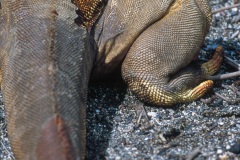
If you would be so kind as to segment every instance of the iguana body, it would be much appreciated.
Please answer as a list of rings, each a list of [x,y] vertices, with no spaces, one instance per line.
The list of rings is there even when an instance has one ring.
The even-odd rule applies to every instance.
[[[2,76],[2,90],[7,113],[8,133],[16,159],[80,159],[84,157],[85,151],[85,112],[87,87],[94,56],[95,58],[92,76],[97,77],[111,73],[124,61],[122,68],[122,75],[132,91],[140,98],[148,102],[160,105],[168,105],[195,100],[205,93],[212,85],[211,81],[202,82],[207,74],[211,74],[218,69],[221,59],[218,55],[213,58],[214,62],[206,63],[202,68],[189,65],[199,50],[210,23],[210,10],[206,0],[131,0],[127,1],[115,0],[109,0],[104,11],[100,13],[102,9],[101,0],[73,0],[73,3],[80,7],[80,16],[81,20],[91,34],[87,33],[86,29],[78,26],[73,22],[76,17],[74,5],[70,1],[64,0],[20,0],[16,1],[2,0],[0,15],[0,61]],[[91,26],[98,16],[100,17],[90,31]],[[213,67],[208,65],[212,63],[217,65]]]

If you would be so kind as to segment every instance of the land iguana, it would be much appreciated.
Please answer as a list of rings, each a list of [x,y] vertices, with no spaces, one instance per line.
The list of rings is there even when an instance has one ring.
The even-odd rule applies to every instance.
[[[206,76],[215,73],[220,66],[222,49],[216,52],[211,60],[200,66],[191,63],[198,53],[210,25],[211,17],[210,9],[207,0],[132,0],[125,1],[119,0],[111,0],[107,2],[100,0],[20,0],[16,1],[2,0],[0,11],[0,51],[1,87],[7,114],[8,134],[13,152],[16,159],[43,160],[84,159],[86,140],[86,125],[85,127],[87,88],[90,75],[94,78],[110,74],[122,65],[122,76],[132,92],[136,94],[143,101],[161,106],[167,106],[182,102],[192,101],[202,96],[214,83],[210,80],[206,80]]]

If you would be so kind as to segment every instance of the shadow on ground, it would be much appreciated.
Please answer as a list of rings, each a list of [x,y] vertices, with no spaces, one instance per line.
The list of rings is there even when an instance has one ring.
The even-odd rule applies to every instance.
[[[123,82],[111,82],[109,83],[103,83],[91,84],[89,87],[88,99],[87,116],[87,152],[86,159],[88,160],[101,159],[105,159],[105,154],[108,147],[110,135],[113,128],[113,123],[116,119],[115,116],[118,111],[119,113],[119,107],[124,98],[125,93],[127,88]]]

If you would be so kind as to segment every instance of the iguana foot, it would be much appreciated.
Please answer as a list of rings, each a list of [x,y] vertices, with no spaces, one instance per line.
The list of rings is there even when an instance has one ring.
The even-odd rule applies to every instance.
[[[135,75],[131,75],[132,80],[128,79],[131,78],[125,75],[125,79],[129,84],[130,89],[142,100],[152,104],[166,106],[172,105],[178,103],[184,103],[193,101],[203,96],[208,90],[212,88],[213,84],[213,80],[208,80],[204,81],[208,75],[211,75],[218,71],[221,65],[223,58],[223,48],[220,46],[218,46],[212,57],[208,62],[204,63],[200,66],[198,66],[192,63],[183,69],[179,70],[173,75],[167,75],[165,78],[163,75],[162,79],[157,79],[157,77],[153,77],[153,75],[145,74],[145,76]]]
[[[208,90],[212,88],[213,84],[213,81],[212,80],[208,80],[206,81],[205,81],[201,83],[197,86],[195,88],[191,89],[183,94],[182,95],[180,99],[179,98],[180,103],[181,101],[184,102],[188,102],[193,101],[203,96]]]
[[[207,76],[209,76],[215,74],[219,69],[221,65],[223,58],[223,48],[222,46],[218,46],[215,50],[215,52],[212,58],[212,59],[207,62],[203,63],[201,67],[203,71],[206,75]]]
[[[134,94],[136,94],[140,99],[144,101],[152,104],[164,106],[168,106],[173,105],[177,103],[185,103],[193,101],[203,96],[208,90],[212,88],[213,84],[213,80],[207,80],[199,84],[195,87],[191,88],[189,83],[195,84],[200,81],[200,77],[196,77],[196,82],[192,79],[189,77],[187,77],[186,82],[188,83],[181,83],[186,80],[185,79],[181,79],[183,78],[181,77],[180,81],[173,86],[170,85],[172,84],[164,85],[156,85],[152,84],[149,82],[137,82],[129,83],[129,86]],[[189,86],[185,85],[189,84]]]
[[[212,80],[208,80],[199,84],[199,85],[192,89],[190,89],[187,91],[179,95],[180,98],[177,100],[180,102],[188,102],[193,101],[203,96],[208,90],[212,88],[213,84],[213,82]],[[207,76],[215,74],[220,68],[223,58],[223,48],[222,46],[218,46],[215,50],[213,55],[211,59],[208,61],[202,64],[201,67],[202,73],[200,74]],[[197,76],[196,79],[198,79]]]
[[[216,48],[216,49],[212,57],[208,62],[204,63],[200,66],[198,66],[192,63],[186,67],[178,71],[173,75],[167,75],[166,77],[162,76],[161,78],[151,75],[145,73],[145,77],[144,74],[133,75],[131,71],[131,75],[127,75],[125,70],[125,79],[128,83],[130,88],[138,97],[144,101],[157,105],[167,106],[172,105],[178,103],[184,103],[193,101],[203,96],[208,90],[212,88],[213,84],[213,80],[208,80],[204,81],[208,75],[212,75],[218,71],[221,65],[223,58],[223,48],[220,46]]]

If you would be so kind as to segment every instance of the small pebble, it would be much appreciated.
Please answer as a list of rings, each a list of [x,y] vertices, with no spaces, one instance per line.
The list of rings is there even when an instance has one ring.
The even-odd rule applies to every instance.
[[[222,149],[217,149],[217,154],[222,154],[223,150],[222,152]]]
[[[157,113],[155,112],[148,112],[148,114],[147,112],[148,116],[155,118],[157,115]]]
[[[122,120],[120,116],[115,116],[114,119],[116,122],[120,122]]]
[[[228,145],[226,146],[226,150],[228,150],[232,147],[229,145]]]

